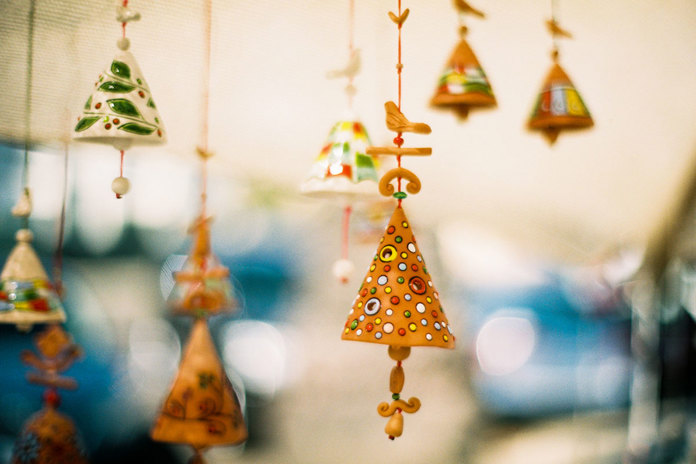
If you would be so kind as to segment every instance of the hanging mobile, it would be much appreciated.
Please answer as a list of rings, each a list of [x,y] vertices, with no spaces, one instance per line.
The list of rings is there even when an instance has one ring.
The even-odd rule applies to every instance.
[[[130,182],[123,174],[125,151],[136,145],[146,145],[161,144],[166,141],[166,134],[148,85],[134,57],[129,50],[131,41],[126,37],[126,24],[140,19],[140,13],[128,8],[128,0],[123,0],[122,5],[118,6],[116,19],[122,25],[122,36],[117,42],[118,52],[107,69],[100,74],[94,85],[94,91],[87,100],[73,132],[73,138],[77,140],[111,145],[120,152],[120,174],[112,181],[112,189],[119,199],[130,190]]]
[[[208,150],[208,124],[212,3],[205,1],[207,47],[206,55],[202,120],[202,146],[197,149],[202,165],[202,188],[200,213],[189,230],[193,237],[192,248],[182,270],[174,273],[174,287],[167,301],[175,313],[192,317],[194,324],[175,379],[150,433],[153,440],[165,442],[189,444],[195,451],[190,464],[204,463],[202,452],[209,447],[219,445],[232,445],[244,442],[248,434],[239,402],[218,355],[209,330],[207,320],[210,316],[233,312],[236,308],[228,268],[222,265],[212,251],[210,233],[211,218],[207,216],[206,208],[207,196],[207,161],[213,155]]]
[[[410,354],[411,346],[433,346],[453,349],[455,339],[443,310],[424,260],[418,248],[411,226],[402,207],[402,202],[409,194],[418,194],[422,185],[414,173],[401,167],[401,156],[429,156],[432,151],[429,147],[404,148],[404,132],[427,134],[432,131],[427,124],[410,122],[401,111],[401,75],[403,68],[401,61],[401,29],[409,13],[408,9],[401,11],[401,0],[398,4],[398,15],[389,11],[389,16],[398,27],[399,57],[397,67],[399,95],[398,104],[390,101],[385,104],[387,129],[398,133],[394,140],[395,147],[368,147],[367,154],[382,155],[395,155],[399,166],[387,172],[379,182],[380,194],[397,198],[398,203],[380,243],[364,280],[353,303],[343,330],[342,339],[384,344],[388,345],[388,355],[397,362],[390,375],[390,387],[393,401],[380,403],[378,413],[384,417],[390,417],[385,430],[390,439],[401,436],[403,431],[403,413],[415,413],[421,406],[419,398],[400,399],[405,378],[402,363]],[[401,185],[404,179],[408,182],[404,192]],[[390,183],[397,179],[398,190]]]
[[[354,269],[354,265],[348,258],[348,250],[350,219],[354,202],[362,198],[367,198],[377,193],[377,160],[365,152],[371,143],[366,129],[353,112],[353,98],[357,91],[353,82],[361,67],[360,50],[354,48],[354,0],[349,0],[349,45],[348,62],[344,68],[327,73],[328,78],[347,78],[348,83],[345,89],[348,101],[348,111],[344,118],[336,123],[332,128],[323,147],[311,168],[308,178],[302,183],[300,189],[303,194],[310,196],[337,200],[343,204],[342,250],[341,258],[333,264],[333,273],[341,283],[347,283]]]
[[[22,351],[21,358],[24,363],[38,370],[27,375],[29,383],[46,386],[43,396],[43,408],[27,420],[14,445],[11,464],[87,464],[87,460],[78,431],[71,419],[58,411],[61,400],[58,389],[75,390],[78,384],[74,379],[58,375],[70,367],[82,354],[81,348],[72,342],[72,338],[59,325],[51,325],[35,336],[35,344],[38,350],[38,355],[28,350]]]
[[[453,0],[459,15],[459,24],[460,41],[449,59],[439,79],[435,95],[431,98],[431,105],[446,109],[452,109],[463,119],[467,117],[471,108],[495,106],[497,103],[488,79],[476,56],[465,39],[468,29],[464,23],[465,16],[469,14],[482,18],[486,17],[484,13],[473,7],[463,0]]]
[[[552,54],[553,64],[545,80],[541,91],[538,96],[531,115],[528,121],[528,129],[541,131],[552,146],[562,130],[574,130],[593,127],[594,123],[589,111],[579,93],[564,70],[559,63],[559,57],[558,38],[572,38],[571,34],[560,26],[556,18],[555,0],[551,0],[552,18],[545,23],[553,39],[553,45]]]
[[[29,185],[29,146],[31,139],[31,111],[33,72],[33,56],[35,1],[31,0],[29,15],[29,32],[27,52],[26,103],[24,157],[22,180],[23,188],[17,203],[12,210],[12,214],[22,220],[22,226],[15,236],[17,243],[10,253],[0,273],[0,323],[15,324],[19,330],[29,331],[34,324],[64,322],[66,318],[61,302],[32,245],[33,234],[29,227],[29,220],[32,210],[32,197]]]

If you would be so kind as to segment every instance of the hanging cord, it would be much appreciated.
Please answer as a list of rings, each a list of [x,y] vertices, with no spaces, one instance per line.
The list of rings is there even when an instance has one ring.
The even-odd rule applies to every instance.
[[[553,46],[552,53],[552,58],[556,61],[559,56],[559,49],[557,33],[552,32],[552,42]],[[551,20],[554,25],[558,25],[557,18],[558,20],[558,9],[557,0],[550,0],[551,4]]]
[[[354,0],[349,0],[349,40],[348,42],[349,60],[353,60],[355,52],[354,43],[354,29],[355,9]],[[348,84],[347,89],[349,89],[347,92],[349,109],[353,110],[353,100],[355,92],[354,87],[354,77],[353,73],[349,73],[348,78]]]
[[[348,204],[344,209],[343,221],[342,234],[342,253],[341,257],[347,260],[349,252],[349,236],[350,222],[350,218],[352,211],[352,207]]]
[[[121,25],[122,27],[122,36],[125,40],[126,36],[126,30],[127,22],[123,21]],[[127,8],[129,0],[123,0],[123,2],[122,4],[124,8]]]
[[[33,79],[34,32],[36,5],[35,0],[30,0],[30,4],[28,20],[28,37],[26,69],[25,109],[25,128],[23,166],[22,181],[22,194],[30,199],[29,180],[29,154],[31,134],[32,97]],[[22,227],[26,229],[29,227],[29,214],[22,216]]]
[[[212,0],[205,0],[204,7],[204,36],[205,48],[203,68],[203,84],[202,95],[201,124],[200,145],[197,151],[202,161],[201,168],[201,217],[204,221],[206,215],[207,199],[207,187],[208,181],[207,164],[208,158],[212,155],[208,152],[209,142],[209,110],[211,71],[212,27]]]
[[[63,191],[62,197],[59,223],[58,240],[54,254],[53,269],[53,278],[56,291],[61,299],[63,296],[63,283],[62,279],[63,263],[63,254],[66,214],[66,209],[68,186],[69,141],[65,141],[64,146]]]
[[[402,23],[398,23],[398,61],[397,65],[398,87],[398,107],[401,112],[402,105],[402,71],[403,67],[402,58]],[[400,148],[404,144],[404,140],[402,136],[402,132],[399,132],[393,142]],[[402,179],[399,175],[398,180],[398,191],[402,192]],[[398,15],[401,16],[402,12],[401,0],[398,0]],[[401,155],[397,155],[397,161],[398,167],[401,168]],[[401,207],[402,203],[402,199],[398,198],[398,207]]]

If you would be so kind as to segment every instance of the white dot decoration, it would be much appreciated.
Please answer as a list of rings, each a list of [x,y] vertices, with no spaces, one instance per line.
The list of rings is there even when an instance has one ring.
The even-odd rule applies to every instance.
[[[366,282],[369,283],[373,280],[372,277],[373,276],[369,276],[366,278]]]
[[[398,265],[399,270],[404,271],[407,269],[407,265],[403,262]]]
[[[362,329],[358,329],[356,332],[357,337],[358,336],[362,335]]]
[[[452,330],[450,326],[447,326],[447,330],[448,330],[450,334],[452,334]]]
[[[428,284],[431,288],[433,286],[432,281],[428,281]]]
[[[384,332],[388,334],[392,333],[394,329],[394,327],[392,323],[385,323],[383,327]]]
[[[423,326],[427,326],[427,321],[424,317],[422,320],[421,318],[421,323]]]
[[[426,339],[429,341],[431,341],[433,337],[431,337],[433,336],[429,333],[426,334]]]
[[[359,318],[359,321],[362,321],[360,322],[364,321],[365,317],[365,315],[361,315]]]
[[[407,247],[410,252],[415,253],[416,251],[415,245],[412,242],[408,244]]]
[[[412,297],[411,295],[407,293],[407,294],[404,295],[404,299],[407,301],[411,301]]]
[[[417,257],[417,261],[421,262],[423,261],[421,256],[419,254]]]
[[[378,278],[377,283],[380,285],[384,285],[387,283],[388,279],[386,275],[383,275]]]
[[[377,339],[381,339],[382,337],[382,333],[378,331],[378,332],[375,333],[375,338]]]
[[[391,316],[393,314],[393,310],[391,309],[387,309],[386,311],[386,315],[389,316]]]
[[[418,303],[416,306],[416,310],[420,313],[425,313],[426,309],[425,305],[422,303]]]
[[[437,322],[435,322],[434,325],[435,329],[439,331],[441,328],[440,324]]]

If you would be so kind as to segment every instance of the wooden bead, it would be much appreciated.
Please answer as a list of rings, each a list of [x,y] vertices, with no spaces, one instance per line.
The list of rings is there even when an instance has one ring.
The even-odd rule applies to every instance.
[[[390,376],[390,391],[393,393],[400,393],[403,388],[405,380],[405,376],[403,368],[400,366],[396,366],[392,368]]]
[[[402,361],[406,359],[410,354],[411,347],[407,346],[398,346],[390,345],[388,348],[388,353],[390,358],[396,361]]]
[[[395,412],[391,417],[385,427],[385,433],[391,437],[398,437],[402,435],[403,431],[403,415],[399,412]]]

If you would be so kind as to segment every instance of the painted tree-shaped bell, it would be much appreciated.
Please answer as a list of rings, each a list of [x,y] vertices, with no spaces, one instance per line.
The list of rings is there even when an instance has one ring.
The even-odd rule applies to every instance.
[[[74,140],[112,145],[121,153],[121,164],[124,152],[133,146],[160,144],[166,142],[166,133],[149,87],[133,55],[129,50],[130,41],[125,37],[118,40],[117,44],[120,49],[105,70],[98,76],[92,93],[86,101],[73,131]],[[127,192],[130,186],[129,182],[123,175],[123,163],[121,165],[121,174],[112,182],[112,188],[118,199]],[[139,14],[120,6],[117,20],[125,25],[127,22],[139,19]]]
[[[489,81],[475,54],[465,39],[467,28],[462,24],[460,28],[461,39],[449,59],[438,81],[438,85],[435,94],[430,101],[432,106],[454,110],[460,117],[467,118],[470,108],[496,106],[496,100]],[[455,5],[459,11],[460,19],[468,12],[483,18],[484,14],[462,1],[455,1]]]
[[[546,25],[553,39],[553,47],[552,54],[553,64],[545,79],[544,83],[535,103],[527,125],[530,130],[537,130],[542,132],[550,144],[554,144],[561,131],[589,128],[593,126],[594,122],[586,105],[570,79],[559,63],[559,51],[557,43],[558,38],[572,38],[571,34],[560,26],[553,17],[547,21]]]
[[[211,249],[210,228],[211,219],[200,216],[194,223],[189,231],[194,237],[191,251],[181,271],[175,272],[174,277],[175,284],[168,301],[173,308],[175,313],[197,317],[235,311],[236,303],[233,294],[233,289],[229,277],[229,269],[221,264]]]
[[[31,243],[33,239],[33,233],[26,227],[17,231],[16,236],[17,243],[10,253],[0,274],[0,323],[6,323],[15,324],[19,330],[30,330],[34,324],[64,322],[66,317],[59,297],[52,283],[46,273]],[[18,204],[13,210],[13,214],[22,217],[27,221],[31,210],[31,200],[26,189]]]
[[[81,349],[73,343],[71,338],[60,326],[52,325],[40,333],[35,339],[38,355],[28,350],[24,351],[21,356],[23,362],[38,370],[27,375],[29,382],[47,387],[43,396],[44,407],[25,423],[14,445],[11,464],[86,464],[88,460],[77,429],[71,419],[57,410],[61,402],[57,388],[72,389],[78,388],[74,379],[58,375],[69,368],[75,360],[81,356]]]
[[[175,380],[151,431],[151,437],[157,441],[188,444],[194,448],[196,453],[191,462],[202,462],[201,452],[208,447],[216,445],[232,445],[241,443],[247,439],[248,434],[237,397],[227,377],[212,340],[205,318],[198,318],[195,322]]]
[[[454,348],[454,338],[423,257],[419,250],[409,222],[402,207],[398,206],[395,210],[383,236],[364,280],[359,290],[346,322],[342,339],[384,344],[396,346],[433,346],[447,348]]]

